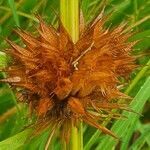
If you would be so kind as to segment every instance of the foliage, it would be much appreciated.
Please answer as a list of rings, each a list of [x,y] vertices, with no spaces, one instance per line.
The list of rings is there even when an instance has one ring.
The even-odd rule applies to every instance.
[[[138,44],[134,47],[133,54],[140,58],[138,58],[137,63],[141,66],[132,73],[130,79],[128,79],[128,83],[122,81],[123,85],[122,91],[128,94],[134,98],[130,104],[131,109],[144,115],[144,116],[137,115],[139,114],[123,112],[123,113],[128,119],[120,120],[116,122],[108,119],[103,122],[103,125],[107,125],[115,133],[122,138],[120,142],[113,139],[100,133],[99,130],[96,130],[91,127],[84,125],[84,150],[95,149],[113,149],[119,146],[122,150],[131,149],[148,149],[150,146],[149,140],[150,136],[148,131],[150,130],[148,116],[150,92],[150,80],[148,76],[150,72],[149,68],[150,62],[148,54],[150,46],[149,40],[150,36],[150,1],[148,0],[107,0],[107,3],[103,0],[82,0],[81,7],[87,24],[100,12],[106,3],[105,14],[112,13],[106,25],[112,27],[123,21],[128,23],[128,27],[124,30],[129,31],[133,28],[136,34],[128,40],[132,40],[130,41],[140,40]],[[26,106],[21,106],[16,103],[16,99],[9,86],[5,84],[0,84],[0,141],[0,149],[8,149],[8,144],[12,144],[10,149],[43,149],[49,135],[47,131],[27,142],[28,132],[25,126],[31,123],[31,119],[26,118],[28,112]],[[59,0],[52,0],[48,1],[42,0],[37,0],[33,1],[29,0],[20,0],[16,1],[12,0],[7,1],[5,0],[0,0],[0,50],[3,51],[8,46],[4,40],[5,36],[17,42],[21,42],[13,33],[13,29],[19,26],[25,30],[32,31],[32,25],[38,22],[34,14],[37,13],[43,16],[43,19],[57,27],[59,4]],[[4,53],[0,51],[0,67],[9,64],[10,58]],[[52,141],[50,149],[60,149],[59,137],[56,136]],[[4,77],[6,75],[1,73],[0,77]]]

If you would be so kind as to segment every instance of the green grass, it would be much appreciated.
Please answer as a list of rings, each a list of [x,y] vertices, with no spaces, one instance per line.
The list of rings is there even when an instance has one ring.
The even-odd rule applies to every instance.
[[[150,80],[149,76],[150,72],[150,58],[148,54],[138,58],[137,63],[140,67],[133,72],[130,76],[130,78],[122,90],[134,98],[129,104],[131,109],[144,115],[143,116],[130,112],[123,112],[128,118],[117,121],[111,120],[105,120],[103,124],[107,126],[122,139],[119,141],[114,139],[109,136],[102,134],[100,131],[88,126],[84,125],[84,133],[83,140],[84,150],[110,150],[119,146],[121,150],[146,150],[150,149],[150,129],[149,122],[150,92]],[[134,47],[133,52],[134,55],[139,55],[149,53],[150,47],[150,9],[150,0],[83,0],[80,4],[87,25],[100,11],[106,3],[105,14],[112,12],[106,25],[107,27],[111,24],[112,27],[117,25],[122,22],[128,22],[128,26],[125,31],[135,30],[135,35],[129,41],[139,40],[138,44]],[[17,42],[17,43],[21,40],[13,34],[13,28],[20,27],[29,31],[33,31],[33,25],[38,24],[38,20],[36,19],[34,14],[40,14],[47,22],[52,24],[57,28],[59,16],[59,0],[20,0],[16,1],[12,0],[0,0],[0,67],[5,66],[10,62],[3,50],[8,46],[4,39],[7,37]],[[46,131],[29,141],[27,140],[30,133],[31,133],[29,129],[24,128],[33,121],[29,118],[27,118],[27,109],[24,105],[20,110],[16,109],[16,106],[20,108],[20,104],[16,104],[15,101],[14,94],[8,85],[0,84],[0,150],[37,150],[43,150],[48,137],[48,131]],[[58,135],[52,141],[50,149],[59,150],[62,148]],[[0,77],[5,76],[1,72]]]

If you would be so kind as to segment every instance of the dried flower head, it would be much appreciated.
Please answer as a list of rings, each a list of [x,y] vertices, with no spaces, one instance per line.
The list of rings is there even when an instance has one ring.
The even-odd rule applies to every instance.
[[[9,52],[14,59],[13,63],[4,70],[7,72],[7,78],[0,80],[2,82],[8,82],[14,87],[21,87],[18,89],[25,89],[26,95],[22,93],[24,102],[27,102],[30,106],[32,111],[38,115],[38,120],[42,125],[42,129],[52,125],[56,127],[61,127],[62,135],[67,139],[69,138],[70,130],[72,125],[77,126],[78,122],[82,120],[90,125],[95,127],[101,130],[105,133],[116,137],[111,131],[101,125],[101,123],[109,114],[113,118],[117,118],[121,115],[111,112],[112,109],[126,109],[126,106],[117,103],[119,98],[128,98],[127,96],[119,91],[117,87],[120,83],[118,79],[120,77],[126,77],[135,67],[134,59],[130,54],[131,48],[134,46],[135,42],[127,42],[127,39],[132,35],[124,32],[125,25],[120,25],[113,29],[105,29],[103,26],[105,22],[104,18],[100,19],[98,17],[87,27],[83,31],[79,39],[76,43],[73,43],[69,35],[61,23],[60,24],[58,29],[56,29],[51,26],[46,25],[43,20],[39,17],[40,26],[37,30],[40,36],[35,37],[29,33],[20,29],[15,31],[21,38],[26,47],[20,46],[9,40],[7,40],[11,47]]]

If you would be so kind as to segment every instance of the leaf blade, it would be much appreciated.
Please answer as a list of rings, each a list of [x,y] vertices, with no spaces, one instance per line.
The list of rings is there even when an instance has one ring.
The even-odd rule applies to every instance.
[[[137,94],[133,100],[130,105],[133,110],[139,113],[140,113],[142,109],[144,106],[144,105],[150,96],[150,76],[146,81],[143,86]],[[129,134],[127,130],[129,130],[129,126],[131,128],[135,123],[139,116],[137,116],[137,115],[130,112],[124,112],[123,114],[127,116],[128,116],[129,119],[125,121],[120,120],[116,121],[117,122],[113,125],[112,130],[112,131],[118,135],[122,136],[120,137],[125,137],[127,133],[128,134]],[[118,143],[111,137],[105,136],[101,143],[98,145],[97,150],[100,148],[101,148],[101,150],[111,149]]]

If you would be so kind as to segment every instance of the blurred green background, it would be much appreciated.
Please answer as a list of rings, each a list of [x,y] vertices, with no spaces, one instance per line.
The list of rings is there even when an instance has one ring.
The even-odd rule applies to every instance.
[[[120,143],[109,136],[101,134],[100,131],[88,126],[84,125],[84,150],[109,150],[114,149],[129,150],[127,149],[136,150],[146,150],[150,149],[150,117],[149,113],[150,103],[150,71],[149,67],[150,63],[150,0],[81,0],[80,5],[87,25],[100,11],[104,5],[106,5],[105,14],[111,14],[107,23],[106,26],[112,24],[111,27],[115,26],[123,22],[127,22],[128,26],[125,31],[134,30],[136,34],[128,40],[133,41],[140,40],[131,53],[137,57],[137,64],[139,64],[139,68],[132,73],[127,81],[123,81],[123,91],[134,98],[130,104],[130,107],[135,111],[142,114],[141,116],[134,113],[126,112],[122,112],[129,118],[116,121],[112,120],[111,122],[104,120],[104,125],[106,125],[122,139]],[[17,43],[21,40],[14,34],[13,29],[17,27],[30,31],[34,34],[33,25],[38,25],[38,21],[35,17],[35,14],[40,14],[47,23],[51,23],[57,28],[59,15],[59,0],[0,0],[0,69],[9,64],[9,59],[5,51],[8,46],[4,39],[7,37]],[[14,150],[18,149],[37,150],[43,150],[48,136],[48,131],[44,132],[40,135],[31,140],[27,137],[32,131],[26,127],[35,120],[27,117],[28,113],[26,105],[17,104],[14,92],[12,90],[9,85],[0,83],[0,150]],[[61,150],[60,136],[56,136],[53,140],[51,145],[50,150]],[[0,74],[0,78],[2,78],[6,75],[2,71]]]

